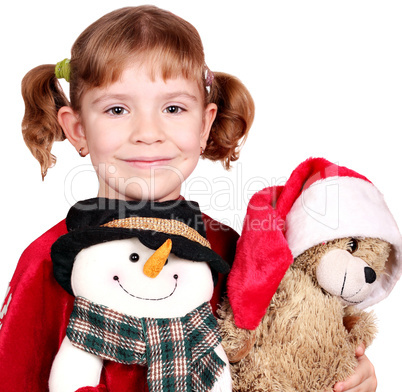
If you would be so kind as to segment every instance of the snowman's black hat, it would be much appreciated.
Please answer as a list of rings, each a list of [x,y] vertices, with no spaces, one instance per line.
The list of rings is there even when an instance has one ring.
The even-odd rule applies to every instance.
[[[76,203],[69,211],[66,220],[68,233],[60,237],[52,246],[51,253],[55,278],[66,291],[73,295],[70,280],[75,257],[80,251],[93,245],[114,240],[136,237],[148,248],[156,250],[168,239],[172,239],[172,247],[171,252],[177,256],[188,260],[208,262],[216,280],[216,273],[229,273],[230,266],[219,255],[212,250],[206,238],[206,233],[198,203],[184,200],[175,200],[163,202],[143,201],[129,201],[101,198],[93,198]]]

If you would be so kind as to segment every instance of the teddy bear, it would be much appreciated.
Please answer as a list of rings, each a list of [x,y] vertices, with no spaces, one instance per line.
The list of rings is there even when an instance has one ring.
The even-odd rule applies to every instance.
[[[274,391],[278,392],[305,391],[330,392],[334,384],[349,377],[356,365],[355,350],[360,343],[370,345],[376,334],[375,315],[363,310],[384,299],[391,291],[402,274],[402,239],[397,226],[381,194],[367,178],[345,167],[336,165],[322,158],[310,158],[295,169],[284,186],[266,188],[251,197],[238,246],[234,263],[228,278],[227,295],[219,312],[222,343],[231,364],[233,391],[242,392]]]
[[[218,273],[228,273],[229,265],[210,247],[197,203],[181,200],[161,202],[123,201],[95,198],[78,203],[70,209],[67,219],[68,233],[57,240],[52,247],[51,254],[56,280],[66,291],[75,296],[75,302],[64,339],[53,363],[49,381],[49,391],[70,392],[87,387],[97,387],[100,382],[103,365],[105,360],[127,365],[136,364],[147,366],[147,384],[150,392],[231,391],[231,380],[228,360],[223,350],[217,323],[210,304]]]

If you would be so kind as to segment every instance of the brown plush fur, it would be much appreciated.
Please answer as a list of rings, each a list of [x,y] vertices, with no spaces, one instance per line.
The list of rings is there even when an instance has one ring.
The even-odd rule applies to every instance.
[[[223,344],[230,361],[233,378],[233,392],[254,392],[271,391],[280,392],[303,391],[331,391],[335,382],[343,380],[352,374],[357,362],[355,356],[355,349],[362,341],[368,346],[375,336],[376,330],[373,314],[357,310],[350,306],[346,308],[339,299],[323,291],[318,285],[315,273],[319,261],[328,251],[338,248],[347,250],[350,238],[336,240],[310,248],[296,259],[284,277],[261,322],[254,332],[235,327],[232,310],[226,298],[219,312]],[[389,244],[381,240],[369,238],[358,240],[358,249],[352,254],[362,259],[379,275],[383,272],[390,250]]]

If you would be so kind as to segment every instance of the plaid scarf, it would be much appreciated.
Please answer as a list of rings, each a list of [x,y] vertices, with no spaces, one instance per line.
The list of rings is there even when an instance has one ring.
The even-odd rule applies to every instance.
[[[148,366],[147,380],[150,392],[162,391],[166,392],[209,391],[223,371],[225,364],[214,351],[221,341],[217,323],[209,303],[205,303],[185,316],[180,318],[163,319],[143,318],[138,318],[119,313],[105,306],[96,304],[77,296],[67,329],[67,336],[74,346],[105,359],[125,364],[139,364]]]

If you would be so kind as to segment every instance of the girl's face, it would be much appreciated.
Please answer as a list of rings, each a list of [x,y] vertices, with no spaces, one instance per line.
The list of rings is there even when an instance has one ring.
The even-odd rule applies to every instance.
[[[104,88],[96,88],[88,91],[83,95],[80,117],[69,108],[61,108],[59,114],[59,119],[67,136],[74,146],[85,153],[89,152],[99,180],[99,197],[105,197],[132,200],[152,200],[161,201],[178,198],[183,181],[191,174],[198,162],[201,148],[205,148],[211,127],[216,115],[216,104],[204,105],[204,96],[197,82],[180,77],[164,81],[159,75],[152,81],[145,66],[133,66],[125,69],[118,81]]]

